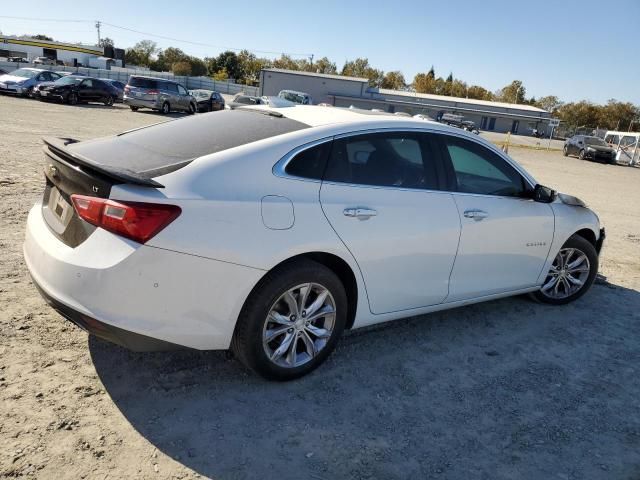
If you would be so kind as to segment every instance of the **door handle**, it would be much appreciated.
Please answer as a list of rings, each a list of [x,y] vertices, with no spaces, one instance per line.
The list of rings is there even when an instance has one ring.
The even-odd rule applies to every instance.
[[[344,215],[348,217],[354,217],[363,220],[377,215],[377,211],[373,209],[365,208],[346,208],[343,212]]]
[[[464,211],[464,217],[469,218],[471,218],[477,221],[483,220],[483,219],[488,217],[489,215],[486,211],[480,210],[468,210]]]

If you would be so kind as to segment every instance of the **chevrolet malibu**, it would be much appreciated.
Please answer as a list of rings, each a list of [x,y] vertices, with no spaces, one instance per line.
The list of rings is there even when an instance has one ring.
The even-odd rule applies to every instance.
[[[344,330],[528,292],[541,302],[560,306],[578,298],[590,288],[598,271],[598,259],[604,236],[597,216],[578,199],[541,186],[522,167],[490,143],[460,129],[415,119],[317,106],[297,106],[280,109],[257,106],[172,121],[82,143],[69,138],[46,138],[44,147],[46,184],[43,198],[30,211],[23,254],[35,284],[47,301],[62,315],[94,335],[138,351],[178,348],[231,349],[243,363],[266,378],[286,380],[308,373],[326,360]]]

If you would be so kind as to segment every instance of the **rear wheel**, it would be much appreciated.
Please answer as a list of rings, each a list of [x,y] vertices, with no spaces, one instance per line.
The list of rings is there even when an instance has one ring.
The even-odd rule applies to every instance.
[[[167,115],[165,114],[169,114],[171,110],[170,108],[170,104],[168,102],[164,102],[162,105],[161,109],[161,113]]]
[[[138,111],[139,107],[135,106],[130,106],[131,111],[135,112]]]
[[[114,102],[114,100],[113,96],[110,95],[106,97],[105,98],[103,101],[104,105],[107,106],[113,106]]]
[[[585,151],[584,149],[581,149],[579,153],[579,159],[584,160],[586,158]]]
[[[189,106],[187,114],[191,115],[195,114],[197,109],[195,105],[192,103],[190,103]]]
[[[598,271],[598,256],[594,246],[586,239],[578,235],[573,235],[565,243],[556,256],[540,290],[534,293],[534,297],[542,302],[557,305],[567,304],[583,295],[592,286]]]
[[[277,380],[290,380],[306,374],[318,367],[332,352],[345,326],[347,307],[347,298],[343,285],[337,276],[325,266],[309,260],[304,260],[286,265],[267,274],[249,297],[239,317],[232,343],[232,349],[241,362],[265,378]]]
[[[76,105],[78,102],[78,97],[76,93],[72,92],[68,94],[67,99],[67,103],[71,105]]]
[[[566,158],[567,157],[569,153],[568,148],[568,147],[566,144],[563,148],[563,154]]]

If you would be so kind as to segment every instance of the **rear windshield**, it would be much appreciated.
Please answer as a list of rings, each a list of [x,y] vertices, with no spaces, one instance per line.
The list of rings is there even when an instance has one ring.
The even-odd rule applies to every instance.
[[[228,110],[209,115],[199,115],[171,121],[124,133],[117,136],[72,144],[69,148],[95,162],[115,170],[122,169],[134,172],[143,178],[152,178],[172,172],[186,165],[196,158],[268,138],[306,128],[309,125],[284,117],[279,117],[248,110]]]
[[[133,87],[145,88],[149,89],[153,89],[157,88],[157,81],[153,79],[137,77],[131,77],[129,81],[129,85]]]

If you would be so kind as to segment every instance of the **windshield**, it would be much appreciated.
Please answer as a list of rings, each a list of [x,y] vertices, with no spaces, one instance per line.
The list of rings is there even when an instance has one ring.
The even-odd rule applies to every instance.
[[[84,79],[83,78],[71,76],[66,76],[59,79],[54,82],[57,85],[69,85],[76,84],[82,81]]]
[[[211,92],[206,91],[202,90],[195,90],[190,93],[195,97],[201,99],[206,99],[210,98]]]
[[[31,70],[27,69],[18,69],[11,72],[10,71],[10,75],[15,76],[26,78],[32,78],[39,72]]]
[[[280,92],[279,97],[295,103],[301,104],[305,104],[306,103],[306,99],[304,95],[299,94],[292,92],[287,92],[284,91]]]
[[[593,145],[606,146],[607,144],[601,139],[597,137],[585,137],[585,143],[589,145]]]

